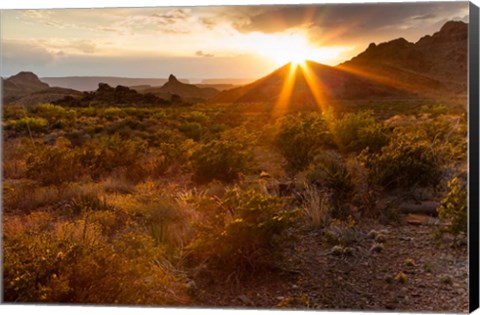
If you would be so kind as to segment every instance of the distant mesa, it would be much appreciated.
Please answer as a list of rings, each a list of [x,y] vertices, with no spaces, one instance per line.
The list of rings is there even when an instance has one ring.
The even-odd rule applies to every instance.
[[[46,83],[41,81],[35,73],[23,71],[6,79],[2,79],[3,91],[3,103],[7,105],[12,104],[30,105],[45,102],[51,102],[62,98],[68,95],[78,95],[82,93],[71,89],[67,89],[56,87],[51,87]]]
[[[160,87],[156,87],[141,89],[136,90],[142,93],[149,93],[162,98],[171,98],[172,95],[177,95],[186,100],[193,101],[202,101],[210,99],[218,94],[219,94],[219,90],[212,87],[199,87],[195,85],[191,84],[184,83],[180,81],[172,74],[170,74],[168,80],[165,84]]]
[[[20,90],[32,92],[41,90],[49,88],[48,84],[41,81],[40,80],[37,75],[32,72],[23,71],[13,76],[12,76],[5,80],[10,87],[16,88]]]
[[[169,100],[162,99],[157,97],[152,94],[142,94],[134,90],[124,86],[118,85],[120,86],[112,87],[105,83],[99,83],[97,90],[92,92],[85,92],[79,97],[71,97],[69,96],[54,102],[54,104],[66,106],[84,107],[85,106],[95,106],[99,107],[108,106],[122,107],[131,106],[135,107],[140,106],[156,106],[167,105],[171,103]]]
[[[105,83],[111,86],[118,86],[118,85],[130,87],[137,86],[160,86],[167,82],[167,78],[131,78],[123,77],[101,76],[69,76],[65,77],[42,77],[41,80],[53,86],[56,86],[73,89],[81,91],[95,91],[97,88],[99,83]],[[180,79],[184,82],[188,82],[188,80]]]

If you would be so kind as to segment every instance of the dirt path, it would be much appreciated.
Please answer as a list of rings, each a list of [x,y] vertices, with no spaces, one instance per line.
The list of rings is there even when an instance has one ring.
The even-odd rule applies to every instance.
[[[352,252],[347,254],[332,255],[332,245],[325,243],[325,236],[318,230],[298,231],[297,239],[285,245],[284,259],[281,264],[281,271],[260,274],[256,278],[238,283],[226,283],[224,279],[199,280],[195,304],[205,306],[219,306],[267,308],[278,307],[293,308],[386,310],[435,311],[466,312],[468,308],[468,274],[466,246],[455,248],[445,244],[438,245],[432,236],[437,227],[430,225],[415,225],[383,226],[376,224],[364,224],[356,230],[357,241],[351,244]],[[372,229],[382,230],[385,237],[382,251],[372,253],[371,248],[375,241],[367,236]],[[406,275],[405,283],[395,280],[396,275],[401,271]]]

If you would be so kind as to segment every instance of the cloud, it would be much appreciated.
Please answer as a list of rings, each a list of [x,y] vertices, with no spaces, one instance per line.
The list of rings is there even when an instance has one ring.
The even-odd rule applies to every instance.
[[[177,23],[179,21],[185,20],[191,16],[190,14],[190,10],[179,8],[180,9],[167,10],[169,11],[155,13],[150,16],[154,17],[156,19],[155,22],[161,25],[169,25]]]
[[[7,64],[34,65],[39,65],[37,64],[45,65],[51,63],[55,59],[55,55],[40,45],[30,42],[26,41],[14,40],[3,40],[2,43],[2,58],[3,64]]]
[[[212,54],[202,52],[204,51],[199,50],[195,52],[195,55],[201,57],[214,57],[214,55]]]
[[[397,3],[387,4],[383,3],[369,4],[339,4],[287,6],[265,6],[261,8],[253,7],[245,11],[241,20],[231,23],[237,30],[244,33],[253,32],[273,33],[285,31],[285,29],[304,27],[315,27],[336,29],[345,25],[353,26],[350,30],[352,33],[378,30],[382,28],[399,26],[417,20],[429,19],[439,16],[444,17],[452,16],[468,9],[468,3],[464,2],[448,3]]]
[[[10,40],[2,40],[2,56],[1,60],[2,64],[2,77],[6,74],[14,74],[20,71],[35,71],[42,68],[48,68],[53,64],[56,58],[55,54],[49,51],[43,47],[34,43],[24,41]]]
[[[54,38],[50,39],[40,39],[35,42],[42,46],[46,49],[52,51],[56,51],[60,50],[64,52],[77,53],[92,54],[96,52],[97,48],[97,44],[91,40],[81,39],[63,39]]]

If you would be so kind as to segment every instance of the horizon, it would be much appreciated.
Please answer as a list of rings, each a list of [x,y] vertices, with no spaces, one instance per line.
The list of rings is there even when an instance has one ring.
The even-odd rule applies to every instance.
[[[454,20],[468,22],[468,2],[420,3],[345,4],[339,5],[323,4],[290,6],[279,5],[177,7],[14,10],[2,10],[2,77],[8,77],[22,71],[32,71],[40,77],[91,76],[106,76],[132,78],[165,78],[171,73],[180,78],[193,79],[243,78],[250,79],[262,77],[291,61],[310,60],[331,66],[335,66],[361,53],[373,42],[377,44],[402,37],[411,42],[416,42],[422,37],[437,32],[447,21]]]

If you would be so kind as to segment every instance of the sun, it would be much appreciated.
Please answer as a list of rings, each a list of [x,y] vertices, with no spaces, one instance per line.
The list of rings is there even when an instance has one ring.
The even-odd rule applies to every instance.
[[[310,42],[304,33],[300,32],[296,33],[283,33],[273,34],[253,33],[249,35],[249,43],[254,52],[272,61],[278,66],[288,63],[292,63],[297,65],[302,64],[307,60],[333,65],[339,61],[341,55],[344,51],[349,50],[349,47],[337,46],[317,46]]]
[[[319,52],[316,48],[312,47],[305,37],[299,34],[290,34],[286,35],[281,35],[273,37],[263,41],[259,48],[259,53],[274,60],[279,64],[291,63],[298,64],[302,63],[306,60],[312,59],[313,60],[318,59]]]

